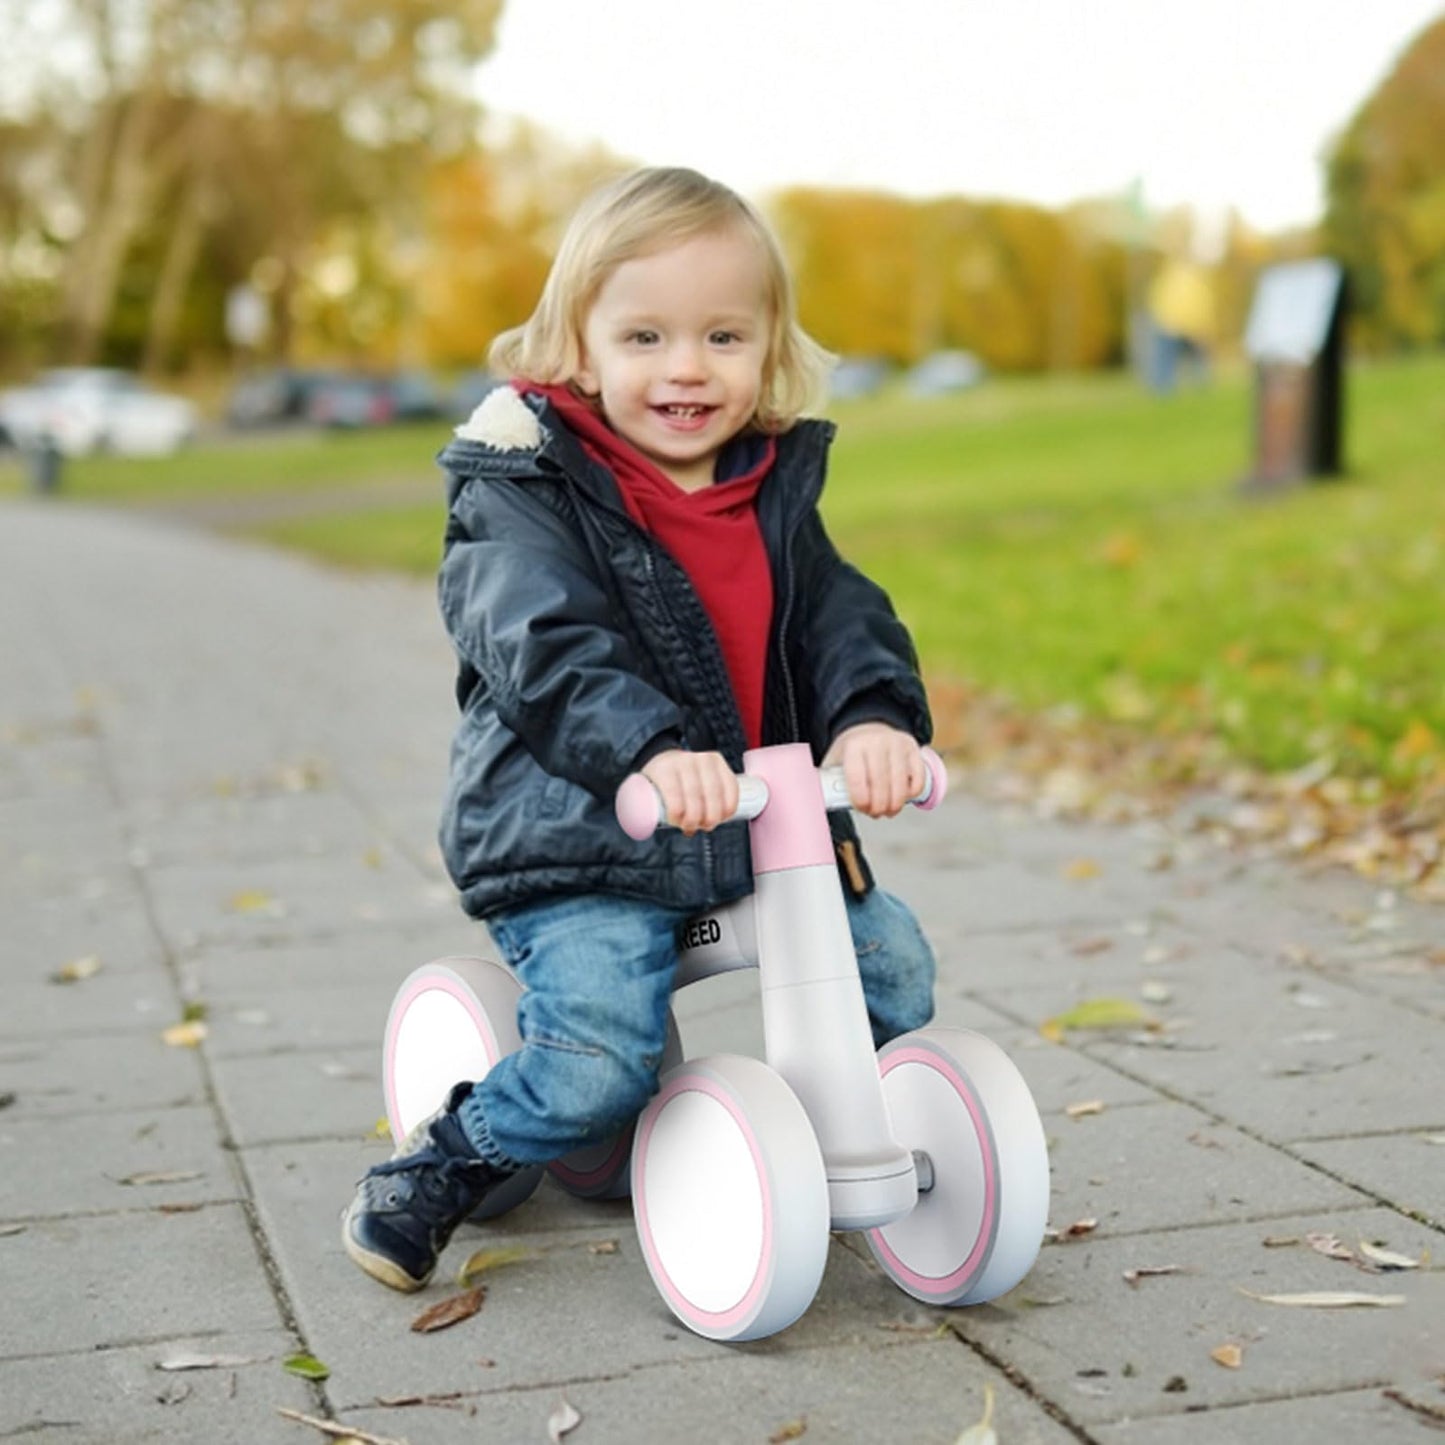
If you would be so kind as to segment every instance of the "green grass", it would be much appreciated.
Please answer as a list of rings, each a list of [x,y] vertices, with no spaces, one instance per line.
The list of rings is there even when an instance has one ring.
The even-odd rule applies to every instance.
[[[1236,490],[1252,459],[1252,391],[1246,376],[1223,377],[1207,390],[1156,399],[1122,376],[994,381],[970,394],[924,401],[891,394],[843,406],[824,510],[839,546],[887,588],[914,632],[929,673],[964,680],[1034,710],[1070,704],[1085,714],[1163,732],[1207,731],[1224,738],[1239,757],[1272,768],[1294,767],[1330,753],[1342,771],[1381,776],[1402,787],[1445,766],[1445,462],[1445,356],[1354,368],[1348,381],[1347,478],[1259,500]],[[411,477],[431,489],[438,428],[230,446],[156,464],[99,459],[74,466],[66,494],[110,499],[329,487]],[[261,526],[259,534],[343,564],[433,571],[443,519],[435,503]]]

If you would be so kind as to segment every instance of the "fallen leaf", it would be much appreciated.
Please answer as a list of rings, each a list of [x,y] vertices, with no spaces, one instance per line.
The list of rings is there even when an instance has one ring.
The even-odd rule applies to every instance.
[[[200,1171],[190,1170],[186,1171],[145,1171],[122,1177],[114,1182],[127,1186],[144,1186],[188,1182],[203,1178],[204,1174]]]
[[[397,1438],[377,1435],[354,1426],[349,1426],[307,1415],[295,1410],[284,1407],[277,1407],[277,1413],[284,1418],[310,1426],[335,1439],[355,1445],[407,1445],[406,1441]]]
[[[0,1226],[0,1238],[14,1236],[25,1232],[28,1226],[24,1224],[6,1224]]]
[[[1362,1240],[1359,1247],[1360,1254],[1383,1269],[1391,1271],[1418,1269],[1423,1261],[1375,1246]]]
[[[162,1032],[161,1037],[166,1044],[175,1047],[197,1048],[208,1035],[208,1026],[203,1020],[193,1019],[172,1025]]]
[[[1143,983],[1140,988],[1140,996],[1145,1002],[1158,1005],[1167,1004],[1173,1000],[1173,990],[1166,984],[1161,981],[1149,980]]]
[[[547,1423],[548,1434],[551,1445],[560,1445],[562,1437],[577,1427],[581,1423],[582,1415],[565,1399],[558,1403],[549,1416]]]
[[[785,1424],[769,1436],[769,1445],[782,1445],[786,1442],[801,1438],[807,1431],[807,1424],[806,1417],[800,1417]]]
[[[458,1273],[456,1281],[459,1287],[467,1288],[483,1273],[525,1260],[535,1258],[535,1251],[524,1246],[485,1248],[474,1252],[464,1263]]]
[[[447,1328],[474,1315],[481,1309],[486,1293],[486,1286],[477,1286],[461,1293],[447,1297],[425,1310],[412,1321],[411,1330],[415,1332],[428,1333]]]
[[[1085,1218],[1074,1222],[1061,1230],[1045,1230],[1045,1239],[1054,1241],[1058,1241],[1083,1237],[1096,1229],[1098,1221],[1093,1218]]]
[[[1242,1349],[1239,1345],[1232,1343],[1227,1343],[1216,1348],[1210,1352],[1211,1358],[1220,1365],[1229,1369],[1239,1369],[1242,1364],[1243,1354]]]
[[[4,1109],[14,1105],[17,1099],[17,1095],[12,1091],[4,1091],[0,1093],[0,1109]],[[1445,1138],[1440,1141],[1445,1143]]]
[[[1147,1266],[1126,1270],[1123,1274],[1123,1278],[1131,1285],[1136,1285],[1142,1278],[1165,1276],[1183,1273],[1183,1267],[1175,1265]]]
[[[384,1115],[378,1117],[372,1131],[374,1136],[380,1138],[390,1138],[392,1134],[389,1119]]]
[[[1115,946],[1113,940],[1107,937],[1094,937],[1079,941],[1070,945],[1070,952],[1077,956],[1088,956],[1100,953],[1111,949]]]
[[[1166,1393],[1184,1393],[1188,1391],[1189,1386],[1186,1378],[1180,1375],[1176,1375],[1169,1378],[1161,1389]]]
[[[1278,1248],[1289,1247],[1299,1244],[1302,1240],[1297,1236],[1266,1236],[1262,1241],[1264,1248]]]
[[[1103,1101],[1095,1099],[1067,1105],[1065,1111],[1068,1117],[1075,1119],[1103,1113],[1105,1106]]]
[[[100,958],[92,954],[68,962],[50,976],[52,982],[59,984],[68,984],[83,981],[92,977],[99,972],[102,966]]]
[[[994,1405],[994,1392],[992,1386],[986,1383],[984,1387],[985,1398],[983,1415],[979,1421],[964,1430],[957,1438],[955,1445],[997,1445],[997,1436],[991,1424]]]
[[[234,1368],[263,1362],[256,1358],[233,1355],[180,1352],[156,1363],[155,1368],[162,1371],[183,1371]]]
[[[1240,1292],[1248,1297],[1262,1302],[1286,1306],[1310,1308],[1389,1307],[1406,1304],[1406,1297],[1401,1295],[1379,1295],[1351,1292],[1309,1292],[1286,1294],[1261,1294],[1241,1288]]]
[[[298,1353],[287,1357],[282,1363],[282,1368],[287,1372],[305,1379],[317,1382],[326,1380],[330,1375],[330,1369],[312,1355],[305,1353]]]
[[[377,1407],[388,1408],[433,1407],[456,1408],[461,1400],[466,1399],[466,1392],[458,1391],[442,1394],[420,1394],[399,1396],[377,1397],[374,1402]]]
[[[1101,875],[1103,869],[1096,861],[1088,858],[1080,858],[1072,861],[1065,865],[1062,871],[1063,877],[1070,881],[1088,881]]]
[[[1355,1262],[1355,1253],[1334,1234],[1319,1232],[1306,1233],[1305,1240],[1310,1248],[1327,1257],[1351,1263]]]
[[[588,1246],[589,1252],[595,1255],[613,1255],[619,1253],[619,1242],[615,1239],[591,1242]]]
[[[278,911],[280,906],[274,896],[263,890],[255,889],[237,891],[229,899],[226,906],[229,911],[243,914]]]
[[[1039,1027],[1043,1037],[1059,1043],[1067,1030],[1108,1030],[1139,1027],[1157,1027],[1156,1021],[1133,1000],[1113,997],[1102,997],[1085,1001],[1065,1012],[1047,1020]]]

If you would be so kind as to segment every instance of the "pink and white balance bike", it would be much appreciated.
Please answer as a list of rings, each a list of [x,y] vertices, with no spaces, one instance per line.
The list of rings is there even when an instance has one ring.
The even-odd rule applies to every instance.
[[[767,1062],[729,1053],[685,1061],[673,1024],[658,1092],[621,1137],[516,1176],[488,1198],[480,1213],[493,1217],[529,1198],[545,1171],[574,1195],[632,1198],[641,1248],[655,1284],[677,1318],[701,1336],[729,1342],[759,1339],[788,1327],[807,1309],[821,1283],[831,1230],[863,1230],[878,1265],[907,1293],[929,1305],[958,1306],[989,1301],[1011,1289],[1030,1270],[1042,1242],[1049,1204],[1049,1168],[1042,1124],[1026,1084],[1009,1058],[986,1037],[962,1029],[930,1025],[875,1050],[825,813],[850,804],[841,768],[815,769],[807,745],[787,745],[748,752],[736,817],[749,819],[756,892],[687,926],[675,987],[738,968],[758,967]],[[398,1141],[439,1106],[454,1082],[481,1078],[504,1054],[522,1047],[515,1017],[522,986],[500,962],[448,957],[414,970],[393,1000],[383,1048],[389,1126]],[[660,801],[648,780],[636,774],[618,791],[617,818],[630,837],[646,840],[660,824]],[[947,786],[941,760],[925,749],[931,780],[916,805],[932,809]]]

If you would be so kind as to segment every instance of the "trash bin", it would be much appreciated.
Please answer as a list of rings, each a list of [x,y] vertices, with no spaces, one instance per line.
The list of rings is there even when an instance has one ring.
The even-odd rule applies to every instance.
[[[1348,288],[1344,270],[1332,260],[1317,258],[1270,267],[1262,274],[1253,300],[1245,340],[1246,352],[1255,365],[1255,456],[1253,470],[1243,483],[1246,490],[1269,491],[1342,473],[1343,437],[1344,332]]]
[[[42,433],[30,442],[24,450],[26,469],[32,489],[43,494],[49,494],[59,490],[62,470],[62,454],[54,438],[48,434]]]

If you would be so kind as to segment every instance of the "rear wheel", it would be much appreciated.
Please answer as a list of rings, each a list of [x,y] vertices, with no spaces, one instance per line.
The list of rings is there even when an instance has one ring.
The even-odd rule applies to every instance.
[[[399,1144],[413,1128],[440,1108],[455,1083],[480,1080],[504,1056],[522,1047],[516,1020],[522,986],[506,966],[492,960],[469,957],[447,957],[417,968],[404,981],[393,1000],[386,1028],[383,1055],[383,1077],[388,1120],[394,1140]],[[523,1170],[489,1192],[472,1217],[480,1220],[495,1217],[523,1203],[535,1190],[545,1170],[538,1167]]]

